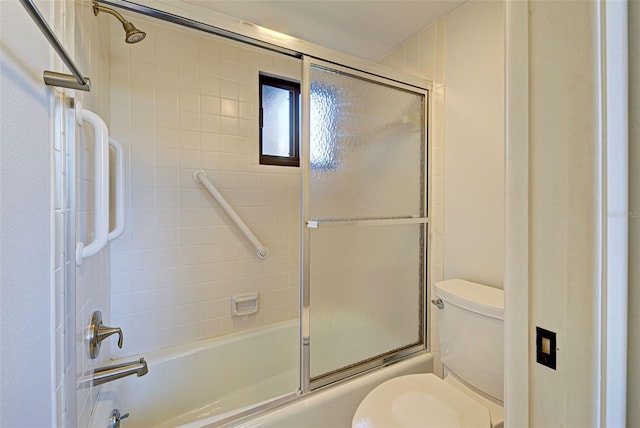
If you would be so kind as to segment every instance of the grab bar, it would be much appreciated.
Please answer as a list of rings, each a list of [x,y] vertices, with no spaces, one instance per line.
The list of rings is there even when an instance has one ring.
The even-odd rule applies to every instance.
[[[209,192],[244,234],[257,250],[257,256],[261,259],[267,259],[269,255],[269,249],[263,245],[248,227],[236,212],[214,186],[206,174],[203,170],[196,170],[193,174],[194,181],[201,183]]]
[[[119,237],[123,233],[125,225],[125,215],[124,180],[124,155],[122,146],[115,138],[109,137],[109,143],[111,147],[113,147],[115,154],[115,166],[114,170],[115,174],[114,182],[115,222],[114,229],[108,233],[108,240],[111,241]]]
[[[51,86],[56,86],[86,91],[90,91],[91,87],[90,79],[82,76],[80,71],[62,45],[32,0],[20,0],[20,2],[25,9],[62,60],[72,73],[71,75],[48,71],[44,71],[43,77],[46,85]]]
[[[81,102],[76,102],[76,123],[81,127],[86,120],[93,128],[94,132],[94,233],[93,241],[88,244],[81,242],[78,243],[76,249],[76,261],[77,265],[81,265],[83,260],[96,254],[107,244],[109,232],[109,146],[108,128],[104,121],[96,114],[88,110],[83,109]]]

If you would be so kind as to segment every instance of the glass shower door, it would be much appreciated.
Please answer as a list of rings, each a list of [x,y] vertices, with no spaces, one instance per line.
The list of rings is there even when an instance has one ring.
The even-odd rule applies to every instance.
[[[308,387],[312,389],[386,361],[410,350],[424,348],[424,297],[426,246],[426,150],[425,125],[426,91],[352,70],[307,59],[305,86],[309,95],[302,114],[309,118],[303,141],[303,158],[308,166],[304,174],[304,218],[306,225],[304,236],[303,350],[309,361]]]

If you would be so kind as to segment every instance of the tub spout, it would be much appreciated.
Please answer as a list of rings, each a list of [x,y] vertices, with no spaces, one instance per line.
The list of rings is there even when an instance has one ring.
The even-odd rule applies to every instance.
[[[128,376],[135,374],[138,377],[143,376],[148,373],[148,365],[144,358],[140,358],[139,361],[136,361],[108,366],[96,369],[93,376],[93,385],[95,386]]]

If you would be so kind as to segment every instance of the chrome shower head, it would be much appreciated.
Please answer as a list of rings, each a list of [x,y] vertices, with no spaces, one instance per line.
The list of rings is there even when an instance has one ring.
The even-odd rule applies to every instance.
[[[131,44],[141,41],[146,37],[146,33],[138,29],[130,22],[126,21],[122,15],[116,11],[112,9],[95,2],[92,2],[93,12],[96,17],[100,11],[105,12],[114,16],[122,23],[125,34],[126,32],[125,41],[126,43]]]

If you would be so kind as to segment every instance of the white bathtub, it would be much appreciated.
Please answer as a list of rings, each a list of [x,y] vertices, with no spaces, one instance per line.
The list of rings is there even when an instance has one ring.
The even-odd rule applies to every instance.
[[[203,341],[143,355],[149,364],[149,374],[139,378],[132,376],[103,385],[92,413],[91,428],[104,428],[113,408],[118,408],[122,414],[131,413],[122,423],[123,428],[160,428],[181,426],[190,428],[212,426],[231,411],[295,392],[298,386],[299,368],[298,322],[286,322],[277,325]],[[339,423],[333,426],[349,426],[351,416],[361,399],[374,387],[386,379],[402,374],[432,371],[431,354],[423,353],[421,355],[305,398],[265,416],[246,422],[244,426],[298,426],[313,427],[312,415],[318,417],[318,426],[326,426],[328,414]],[[125,361],[134,360],[139,356],[132,356]],[[299,424],[304,417],[304,425]]]

